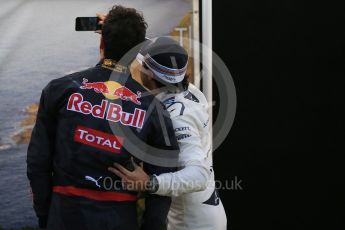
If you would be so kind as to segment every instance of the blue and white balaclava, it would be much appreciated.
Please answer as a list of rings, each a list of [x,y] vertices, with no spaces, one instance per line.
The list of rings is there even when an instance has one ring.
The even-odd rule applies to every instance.
[[[148,69],[152,71],[154,75],[158,80],[172,84],[181,82],[183,80],[187,70],[188,60],[188,54],[186,50],[182,47],[174,40],[168,37],[160,37],[149,40],[147,40],[139,52],[136,58],[141,65],[145,65]]]

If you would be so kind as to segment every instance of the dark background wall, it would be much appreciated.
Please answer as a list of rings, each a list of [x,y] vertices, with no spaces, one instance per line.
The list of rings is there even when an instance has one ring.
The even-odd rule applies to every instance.
[[[344,1],[338,3],[329,1],[317,2],[283,0],[269,1],[242,0],[238,1],[213,1],[213,49],[228,66],[236,85],[238,101],[237,113],[233,127],[225,142],[214,154],[217,178],[224,182],[236,176],[242,180],[243,190],[224,190],[220,191],[228,215],[229,229],[308,229],[312,227],[321,227],[332,229],[344,222],[345,193],[341,187],[344,183],[344,132],[345,83],[344,64],[344,31],[345,11]]]

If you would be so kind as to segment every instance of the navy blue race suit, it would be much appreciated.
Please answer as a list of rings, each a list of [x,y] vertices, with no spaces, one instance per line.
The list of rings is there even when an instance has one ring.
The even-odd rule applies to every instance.
[[[162,149],[173,150],[178,154],[178,146],[170,118],[167,112],[161,107],[156,106],[149,111],[151,103],[160,103],[152,95],[121,68],[112,68],[105,62],[92,68],[63,77],[52,81],[43,89],[36,122],[28,149],[27,158],[27,173],[33,193],[34,210],[39,219],[39,225],[51,229],[91,229],[134,230],[139,229],[137,222],[136,207],[137,194],[123,189],[119,178],[106,169],[115,162],[126,166],[133,155],[123,146],[130,141],[119,129],[130,130],[139,140],[151,146]],[[141,229],[165,229],[167,215],[171,202],[170,198],[147,193],[145,201],[145,212]],[[148,163],[143,159],[135,159],[144,162],[144,169],[150,174],[158,174],[174,171],[174,168],[156,166]],[[164,113],[163,120],[159,118],[159,113]]]

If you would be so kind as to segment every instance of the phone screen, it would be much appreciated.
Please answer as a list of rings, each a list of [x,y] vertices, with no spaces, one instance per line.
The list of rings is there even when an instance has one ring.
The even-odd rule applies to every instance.
[[[77,17],[76,19],[75,26],[75,30],[78,31],[94,31],[99,30],[101,29],[101,25],[98,24],[99,20],[99,18],[97,17]]]

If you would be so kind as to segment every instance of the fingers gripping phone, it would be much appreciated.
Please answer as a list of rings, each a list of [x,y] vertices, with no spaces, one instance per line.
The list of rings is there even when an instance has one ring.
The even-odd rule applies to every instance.
[[[75,30],[78,31],[92,31],[101,30],[102,26],[103,25],[98,24],[99,22],[99,18],[97,17],[77,17],[75,23]]]

